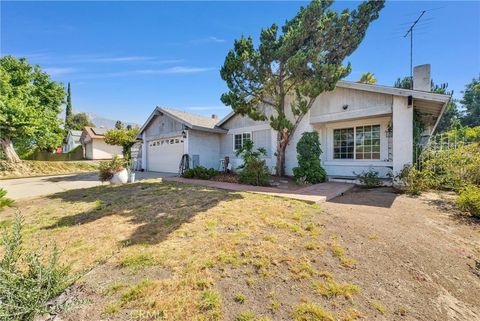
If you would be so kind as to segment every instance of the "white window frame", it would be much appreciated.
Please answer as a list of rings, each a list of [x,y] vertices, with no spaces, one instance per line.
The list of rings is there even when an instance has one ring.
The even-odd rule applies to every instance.
[[[380,123],[364,124],[347,125],[343,127],[332,128],[332,134],[331,159],[336,162],[339,161],[372,161],[376,162],[381,161],[382,155],[382,143],[384,139],[382,133],[382,124]],[[380,134],[379,137],[380,141],[379,150],[379,158],[377,159],[372,158],[368,159],[363,158],[358,160],[356,155],[357,151],[357,128],[360,127],[369,127],[369,126],[373,127],[374,126],[379,126],[380,130]],[[350,129],[353,128],[353,158],[335,158],[335,130]]]
[[[241,135],[241,145],[243,148],[244,140],[243,135],[245,134],[249,134],[250,137],[249,140],[253,141],[252,136],[252,132],[243,132],[239,133],[236,133],[232,135],[232,141],[233,145],[232,147],[234,152],[238,151],[235,148],[235,136],[240,135]]]

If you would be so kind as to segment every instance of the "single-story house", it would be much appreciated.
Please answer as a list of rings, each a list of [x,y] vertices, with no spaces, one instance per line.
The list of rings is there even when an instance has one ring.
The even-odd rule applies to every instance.
[[[122,147],[107,144],[104,140],[104,135],[108,129],[104,128],[85,127],[82,132],[80,140],[84,150],[84,158],[92,160],[111,159],[115,155],[122,156]]]
[[[431,92],[430,65],[423,65],[415,68],[413,90],[370,84],[341,81],[337,83],[335,90],[321,94],[316,100],[297,128],[286,150],[286,175],[293,175],[292,169],[297,165],[296,146],[303,132],[315,131],[319,133],[322,150],[321,162],[330,178],[348,178],[369,169],[377,170],[381,177],[387,177],[389,172],[397,173],[413,161],[413,119],[415,110],[421,116],[426,128],[424,135],[432,134],[450,98],[450,96]],[[142,152],[142,168],[148,171],[169,172],[178,173],[182,155],[186,154],[190,155],[191,166],[200,166],[219,168],[221,160],[228,155],[234,168],[242,163],[235,155],[235,151],[248,139],[253,140],[255,148],[262,147],[267,150],[266,163],[274,173],[276,160],[275,156],[277,133],[272,129],[267,121],[255,121],[247,117],[232,112],[220,121],[214,116],[210,117],[201,116],[157,106],[139,131],[143,141]]]
[[[82,132],[83,131],[73,130],[69,130],[67,136],[66,142],[64,146],[63,151],[65,153],[67,153],[71,151],[76,148],[76,147],[81,145],[80,139]]]

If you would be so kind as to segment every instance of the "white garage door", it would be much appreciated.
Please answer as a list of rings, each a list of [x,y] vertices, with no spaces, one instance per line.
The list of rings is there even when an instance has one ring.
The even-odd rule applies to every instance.
[[[148,171],[163,172],[177,173],[179,170],[179,166],[184,149],[184,145],[183,138],[180,136],[175,138],[162,139],[148,142],[147,151],[147,165]]]

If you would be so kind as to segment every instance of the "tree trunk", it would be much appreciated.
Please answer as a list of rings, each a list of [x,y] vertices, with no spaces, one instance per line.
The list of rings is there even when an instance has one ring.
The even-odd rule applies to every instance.
[[[281,177],[285,175],[285,153],[288,143],[290,135],[285,128],[284,131],[278,133],[277,143],[276,156],[276,176]]]
[[[0,143],[2,147],[3,152],[7,161],[8,162],[13,163],[17,163],[21,161],[13,147],[13,146],[12,142],[10,138],[0,138]]]

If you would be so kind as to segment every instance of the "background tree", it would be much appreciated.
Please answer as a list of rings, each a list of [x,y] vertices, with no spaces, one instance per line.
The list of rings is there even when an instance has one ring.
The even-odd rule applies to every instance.
[[[51,150],[61,144],[63,137],[63,130],[60,126],[61,123],[57,116],[61,110],[60,106],[64,102],[65,91],[62,85],[51,80],[49,75],[41,71],[40,67],[29,65],[25,58],[18,59],[12,56],[0,57],[0,142],[5,158],[10,162],[19,162],[20,160],[13,146],[17,143],[39,149]]]
[[[314,0],[306,7],[302,7],[295,17],[284,24],[279,35],[277,24],[261,31],[259,47],[255,49],[251,37],[242,37],[234,42],[234,48],[228,53],[220,73],[230,90],[221,97],[222,102],[231,107],[236,113],[247,116],[255,120],[269,120],[271,127],[277,131],[276,163],[276,173],[280,176],[284,174],[285,160],[285,150],[298,125],[317,97],[323,92],[333,90],[338,80],[348,75],[351,69],[349,64],[343,66],[343,60],[356,49],[364,37],[370,22],[378,18],[379,12],[384,6],[384,1],[372,1],[361,3],[355,11],[344,10],[340,14],[328,8],[334,2]]]
[[[115,128],[121,130],[119,129],[123,129],[124,128],[124,124],[121,122],[123,121],[117,120],[115,124]]]
[[[367,72],[362,74],[360,79],[359,79],[358,83],[373,84],[377,83],[377,81],[373,73]]]
[[[88,114],[86,113],[81,112],[76,114],[72,117],[72,122],[71,129],[74,130],[83,130],[85,126],[86,127],[95,127],[94,123],[90,121]]]
[[[71,96],[71,87],[69,82],[68,84],[67,95],[67,99],[65,117],[65,126],[64,126],[66,134],[67,134],[69,130],[74,129],[72,128],[73,124],[73,114]]]
[[[480,126],[480,75],[478,78],[474,78],[471,83],[468,83],[464,92],[463,93],[463,97],[460,101],[464,109],[464,116],[462,120],[463,125],[471,127]]]
[[[131,150],[136,141],[139,129],[138,127],[129,129],[123,128],[119,129],[117,128],[109,130],[105,134],[105,143],[112,145],[122,146],[122,154],[124,158],[126,165],[127,170],[130,171],[131,165]]]

